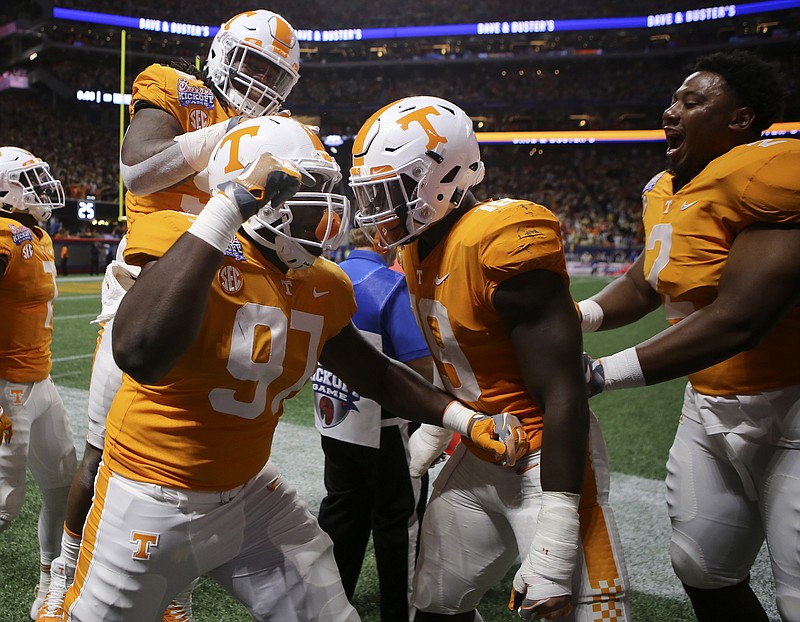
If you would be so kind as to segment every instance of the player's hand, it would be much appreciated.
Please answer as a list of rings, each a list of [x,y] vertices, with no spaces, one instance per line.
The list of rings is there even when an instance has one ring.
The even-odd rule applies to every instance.
[[[5,413],[2,407],[0,407],[0,442],[10,443],[13,435],[12,423],[9,417]]]
[[[514,577],[509,609],[515,610],[522,619],[536,619],[565,614],[565,608],[570,605],[572,579],[579,554],[580,528],[578,511],[580,495],[566,492],[542,491],[535,532],[528,553]]]
[[[478,448],[494,453],[495,459],[505,467],[511,467],[529,451],[529,444],[523,427],[517,417],[508,413],[502,413],[491,416],[481,413],[475,413],[468,427],[468,435]]]
[[[592,397],[602,392],[605,387],[605,374],[601,359],[594,359],[584,352],[583,356],[585,376],[588,396]]]
[[[422,424],[409,438],[409,470],[412,477],[421,478],[429,468],[441,460],[444,452],[452,439],[453,431],[442,427],[428,424]]]
[[[570,601],[570,596],[567,595],[535,601],[528,599],[524,593],[518,592],[516,588],[513,588],[508,606],[509,611],[516,611],[521,619],[546,620],[568,616],[572,608]]]
[[[223,194],[235,204],[241,213],[243,221],[254,215],[263,207],[269,203],[276,206],[286,201],[300,189],[301,185],[314,186],[314,179],[308,173],[288,160],[276,157],[264,151],[233,180],[218,185],[217,191]]]

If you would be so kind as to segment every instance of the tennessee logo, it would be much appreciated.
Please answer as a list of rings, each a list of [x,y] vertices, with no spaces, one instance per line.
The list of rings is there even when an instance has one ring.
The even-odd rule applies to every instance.
[[[403,130],[408,130],[411,124],[415,122],[419,124],[428,136],[427,150],[433,150],[439,144],[448,142],[446,138],[438,134],[428,118],[431,115],[438,116],[441,114],[432,106],[427,106],[422,108],[415,110],[397,120],[397,122]]]
[[[9,398],[14,405],[20,405],[24,403],[22,398],[24,393],[22,389],[9,389],[8,394]]]
[[[154,533],[132,531],[130,541],[135,547],[131,554],[133,559],[142,561],[149,560],[151,556],[151,548],[157,548],[160,534]]]
[[[227,265],[221,268],[218,273],[218,280],[220,285],[225,292],[229,294],[234,294],[240,291],[243,285],[243,278],[241,273],[235,266]]]
[[[256,136],[258,133],[258,127],[254,126],[246,126],[237,129],[228,133],[218,147],[218,151],[222,151],[225,145],[229,143],[229,159],[223,172],[228,173],[245,168],[245,164],[239,161],[239,154],[240,142],[246,136]]]

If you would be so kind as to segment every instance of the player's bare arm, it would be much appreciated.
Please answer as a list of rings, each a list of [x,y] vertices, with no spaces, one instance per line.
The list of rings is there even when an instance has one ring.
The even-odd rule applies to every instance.
[[[163,377],[195,340],[206,308],[212,279],[221,264],[223,254],[199,238],[186,233],[158,260],[147,265],[121,303],[113,327],[113,346],[114,358],[121,369],[141,383],[153,383]]]
[[[147,195],[173,186],[194,175],[196,171],[185,159],[175,137],[184,133],[178,120],[163,110],[156,108],[142,108],[134,114],[122,144],[120,161],[123,180],[128,189],[138,195]]]
[[[538,517],[531,517],[536,523],[536,532],[528,553],[515,576],[510,605],[524,619],[537,618],[559,611],[570,604],[571,578],[577,559],[579,520],[577,510],[583,479],[588,446],[589,412],[582,370],[582,336],[567,285],[558,274],[544,270],[535,270],[515,276],[501,284],[494,296],[494,305],[508,328],[527,390],[542,410],[543,424],[541,455],[542,502]]]
[[[546,490],[579,493],[583,479],[589,422],[589,412],[582,366],[582,337],[567,285],[558,274],[544,270],[535,270],[511,278],[500,285],[494,297],[494,305],[508,327],[527,389],[533,399],[543,410],[544,430],[542,442],[542,487]]]
[[[417,373],[404,364],[392,360],[365,340],[352,323],[325,344],[319,363],[339,377],[350,387],[381,404],[389,410],[410,420],[438,425],[442,424],[442,413],[453,399],[450,395],[433,387]]]
[[[788,310],[800,302],[800,227],[777,227],[760,225],[749,227],[740,233],[734,241],[724,270],[721,276],[716,300],[708,306],[693,313],[687,318],[636,347],[643,374],[649,385],[686,375],[711,366],[755,345]]]
[[[320,363],[344,381],[348,386],[361,394],[374,400],[392,412],[408,420],[445,427],[469,437],[480,448],[493,453],[511,467],[527,448],[523,430],[518,420],[500,415],[495,428],[495,418],[475,411],[463,405],[448,394],[428,383],[424,378],[404,364],[393,360],[365,340],[352,322],[323,346]],[[504,434],[510,440],[498,441],[498,432],[501,425],[506,427]]]
[[[612,282],[599,293],[589,299],[602,308],[602,316],[599,324],[593,330],[606,330],[620,327],[635,322],[659,307],[661,302],[660,296],[650,285],[646,280],[644,274],[644,253],[641,253],[623,276]],[[580,303],[582,313],[586,316],[587,311],[584,307],[586,300]]]

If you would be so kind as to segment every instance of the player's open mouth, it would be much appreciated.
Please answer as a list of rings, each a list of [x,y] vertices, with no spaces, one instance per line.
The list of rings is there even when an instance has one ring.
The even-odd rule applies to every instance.
[[[677,151],[682,145],[685,138],[683,134],[673,129],[665,128],[665,134],[667,142],[667,148],[666,155],[670,157],[674,156]]]

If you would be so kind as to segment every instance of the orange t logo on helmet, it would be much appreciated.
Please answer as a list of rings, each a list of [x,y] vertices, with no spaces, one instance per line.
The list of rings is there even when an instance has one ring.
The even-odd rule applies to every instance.
[[[403,117],[399,118],[397,122],[403,130],[408,130],[412,122],[418,122],[428,136],[427,150],[432,150],[439,144],[448,142],[446,138],[437,133],[434,127],[428,119],[429,114],[438,116],[440,113],[432,106],[427,106],[413,111]]]

